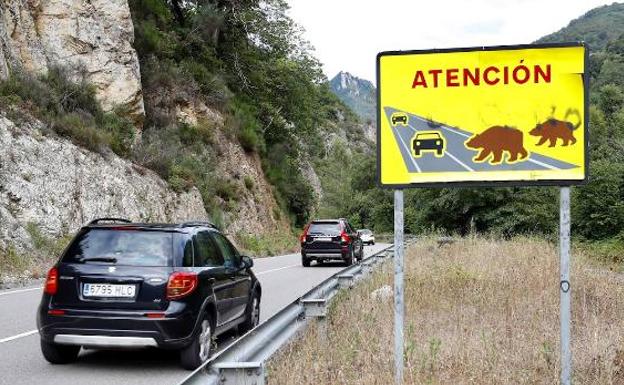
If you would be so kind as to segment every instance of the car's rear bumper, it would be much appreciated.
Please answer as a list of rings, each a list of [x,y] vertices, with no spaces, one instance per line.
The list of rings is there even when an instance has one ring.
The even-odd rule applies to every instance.
[[[302,250],[302,255],[304,258],[311,259],[336,260],[344,260],[348,258],[349,254],[349,248],[341,249],[314,249]]]
[[[343,254],[339,253],[308,253],[310,254],[306,254],[306,258],[311,259],[316,259],[335,260],[342,260],[346,258]]]
[[[103,335],[90,335],[68,334],[56,334],[53,339],[56,344],[77,345],[100,348],[131,348],[156,347],[159,345],[154,338],[150,337],[111,336]]]
[[[196,320],[191,311],[186,311],[174,316],[165,315],[161,318],[151,318],[143,314],[133,314],[121,315],[117,313],[113,315],[104,315],[100,312],[89,315],[88,312],[67,310],[65,315],[49,315],[46,306],[42,306],[39,310],[37,322],[40,336],[44,341],[64,344],[108,348],[125,348],[154,346],[170,349],[182,348],[191,342]]]

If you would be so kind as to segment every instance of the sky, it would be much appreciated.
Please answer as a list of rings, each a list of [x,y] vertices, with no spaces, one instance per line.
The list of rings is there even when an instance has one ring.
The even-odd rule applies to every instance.
[[[530,43],[545,35],[557,31],[592,8],[613,2],[601,0],[387,0],[380,1],[360,0],[287,0],[291,8],[288,14],[305,29],[304,37],[316,48],[314,54],[323,64],[325,73],[330,79],[342,70],[375,82],[375,57],[379,51],[519,44]]]

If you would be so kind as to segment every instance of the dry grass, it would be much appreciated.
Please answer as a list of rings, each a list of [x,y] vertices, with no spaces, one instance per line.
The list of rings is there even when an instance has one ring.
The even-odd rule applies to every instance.
[[[558,384],[559,346],[559,325],[558,256],[554,245],[535,238],[518,238],[508,241],[480,238],[468,238],[439,248],[432,239],[421,241],[406,252],[405,384]],[[286,347],[269,363],[269,384],[393,384],[393,300],[372,300],[369,293],[385,284],[392,285],[392,265],[387,263],[383,270],[334,301],[328,320],[326,337],[315,324],[306,331],[305,336]],[[579,250],[573,257],[573,351],[575,384],[624,384],[624,276],[605,269],[597,269]]]

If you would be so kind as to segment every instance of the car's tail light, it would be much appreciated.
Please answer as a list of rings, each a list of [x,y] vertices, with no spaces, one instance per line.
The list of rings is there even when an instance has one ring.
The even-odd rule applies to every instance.
[[[44,288],[44,292],[51,295],[55,295],[57,293],[58,287],[58,271],[56,267],[52,267],[48,272]]]
[[[351,239],[347,233],[343,230],[341,233],[341,238],[342,242],[347,243],[349,243]]]
[[[168,300],[172,300],[181,298],[186,296],[190,294],[194,291],[198,284],[198,278],[196,273],[190,272],[175,272],[170,275],[167,285],[166,294]]]
[[[56,316],[65,315],[65,311],[64,310],[56,309],[52,309],[47,312],[49,313],[47,314]]]
[[[305,242],[305,241],[307,237],[308,230],[310,225],[308,225],[310,224],[306,225],[301,235],[300,236],[300,241],[301,243]]]
[[[165,313],[159,312],[155,313],[145,313],[145,316],[148,318],[154,319],[165,318]]]

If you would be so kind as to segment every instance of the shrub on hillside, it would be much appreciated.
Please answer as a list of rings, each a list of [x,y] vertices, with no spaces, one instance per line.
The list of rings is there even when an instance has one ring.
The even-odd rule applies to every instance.
[[[95,97],[95,88],[84,80],[76,82],[72,81],[63,69],[57,67],[49,70],[47,74],[38,77],[22,72],[14,72],[9,79],[0,83],[0,97],[10,105],[15,105],[28,110],[45,123],[56,133],[71,140],[76,144],[97,152],[102,152],[105,148],[110,148],[120,156],[130,156],[130,148],[133,142],[135,129],[131,121],[123,116],[123,111],[104,112]]]

